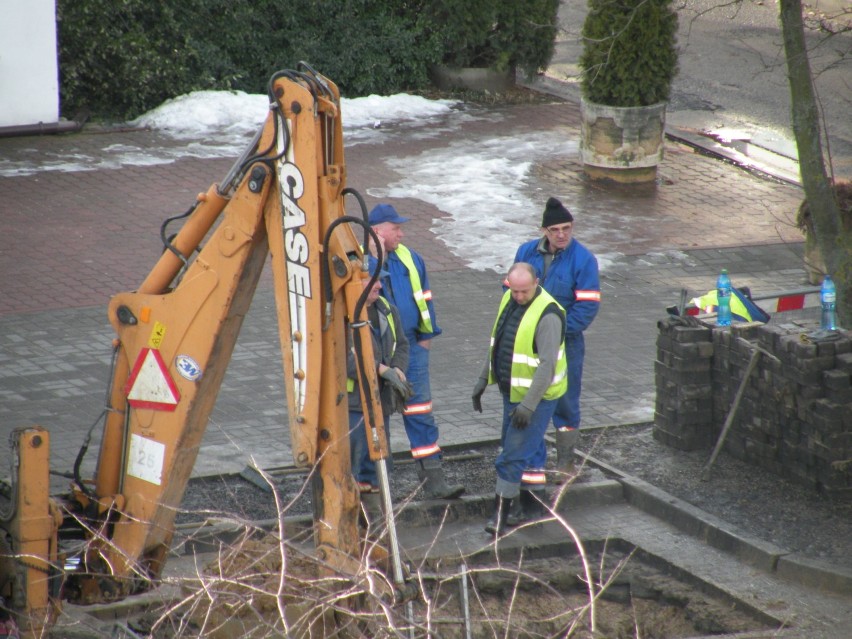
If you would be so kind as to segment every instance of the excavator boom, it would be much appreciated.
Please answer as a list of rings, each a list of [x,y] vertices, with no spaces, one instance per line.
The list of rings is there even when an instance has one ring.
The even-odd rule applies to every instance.
[[[315,546],[319,557],[336,570],[355,569],[359,555],[358,492],[350,470],[346,377],[347,336],[364,294],[367,263],[351,226],[365,221],[344,215],[345,171],[339,92],[333,83],[305,65],[301,70],[275,73],[269,83],[270,110],[261,131],[221,183],[200,194],[174,238],[163,235],[165,250],[138,290],[113,296],[107,312],[115,333],[112,378],[94,482],[78,480],[63,502],[48,499],[43,472],[50,438],[40,428],[17,431],[18,485],[39,494],[0,523],[7,535],[0,535],[0,555],[14,558],[15,577],[0,581],[0,595],[17,602],[24,625],[32,634],[51,621],[51,600],[64,599],[83,604],[114,600],[145,589],[160,575],[173,536],[174,522],[239,332],[266,262],[271,261],[293,458],[297,466],[315,468]],[[382,420],[369,338],[359,353],[366,389],[373,428],[381,428]],[[74,519],[86,542],[73,562],[56,551],[62,520]]]

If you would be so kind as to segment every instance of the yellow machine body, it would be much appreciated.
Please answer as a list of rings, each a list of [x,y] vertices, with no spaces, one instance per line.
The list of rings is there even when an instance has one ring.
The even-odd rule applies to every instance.
[[[16,574],[0,578],[0,595],[16,604],[24,633],[35,637],[51,620],[57,596],[82,604],[114,600],[147,588],[160,574],[173,537],[175,515],[181,504],[226,368],[267,258],[271,257],[293,459],[301,467],[316,467],[314,543],[320,556],[335,569],[350,570],[360,555],[358,526],[359,498],[350,468],[346,376],[347,336],[366,275],[366,261],[350,224],[344,222],[345,171],[339,92],[330,80],[311,72],[279,72],[270,81],[271,109],[261,131],[225,180],[200,195],[179,230],[137,291],[115,294],[109,305],[109,320],[116,333],[112,382],[94,481],[77,482],[65,501],[49,498],[47,433],[37,427],[16,432],[17,509],[0,522],[0,567]],[[73,516],[87,537],[78,568],[67,574],[57,555],[57,539],[62,520]],[[368,428],[383,428],[370,340],[366,338],[359,365],[372,392],[365,398],[375,421]]]

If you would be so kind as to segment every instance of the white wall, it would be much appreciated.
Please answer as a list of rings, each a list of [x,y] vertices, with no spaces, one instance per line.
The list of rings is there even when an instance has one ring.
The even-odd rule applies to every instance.
[[[0,126],[13,126],[43,123],[56,123],[59,118],[59,94],[56,34],[55,0],[0,0]]]

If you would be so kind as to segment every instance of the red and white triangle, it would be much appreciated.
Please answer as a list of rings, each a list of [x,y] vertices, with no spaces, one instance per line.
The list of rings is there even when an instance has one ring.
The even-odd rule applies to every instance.
[[[125,391],[130,405],[137,408],[145,408],[159,410],[174,411],[180,398],[179,392],[159,351],[152,348],[143,348],[139,355],[125,387]]]

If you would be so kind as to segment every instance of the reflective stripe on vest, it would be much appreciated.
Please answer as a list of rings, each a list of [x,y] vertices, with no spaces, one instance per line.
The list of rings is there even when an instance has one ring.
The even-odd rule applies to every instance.
[[[510,387],[510,402],[517,403],[522,401],[531,385],[540,360],[535,354],[534,349],[535,332],[542,315],[551,304],[555,304],[563,314],[562,307],[543,289],[530,304],[520,322],[513,347]],[[543,399],[555,399],[562,396],[567,389],[567,366],[563,337],[559,350],[554,375]],[[497,327],[499,319],[511,298],[511,291],[506,291],[501,302],[492,331],[489,362],[492,362]],[[489,370],[489,383],[496,383],[493,370]]]
[[[378,297],[377,302],[381,303],[386,312],[385,316],[387,320],[391,332],[392,342],[390,355],[391,359],[394,356],[397,344],[397,334],[390,303],[384,297]],[[380,342],[381,340],[381,329],[380,331]]]
[[[421,333],[432,333],[433,329],[431,319],[426,301],[432,300],[431,290],[423,291],[420,277],[410,250],[400,243],[395,250],[396,255],[407,269],[414,299],[420,314],[420,318],[418,329]]]
[[[386,317],[391,333],[392,341],[390,357],[392,358],[395,353],[397,345],[397,335],[396,328],[391,309],[390,303],[380,296],[376,301],[380,302],[387,311]],[[355,378],[347,378],[347,392],[353,392],[355,385]],[[380,328],[379,341],[381,344],[382,338]],[[383,314],[379,313],[380,317]]]

